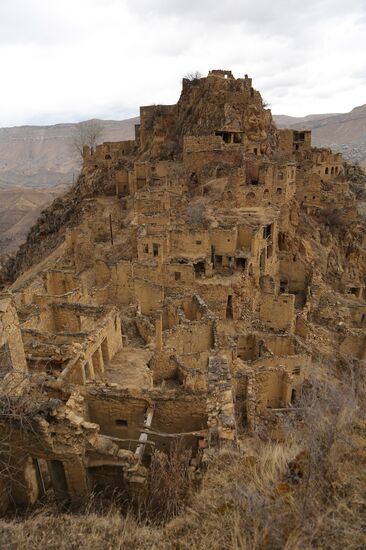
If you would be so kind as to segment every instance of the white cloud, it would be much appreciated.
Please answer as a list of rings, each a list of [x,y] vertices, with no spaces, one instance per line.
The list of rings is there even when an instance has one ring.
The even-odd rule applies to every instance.
[[[186,72],[197,69],[204,73],[211,68],[229,68],[237,77],[247,73],[252,76],[254,85],[270,103],[274,112],[298,115],[314,112],[346,111],[366,101],[366,55],[365,47],[366,21],[364,0],[309,0],[301,6],[297,0],[220,0],[103,0],[0,0],[0,63],[2,74],[0,93],[0,126],[27,123],[49,123],[82,119],[95,116],[121,118],[137,115],[139,104],[172,103],[178,99],[181,78]]]

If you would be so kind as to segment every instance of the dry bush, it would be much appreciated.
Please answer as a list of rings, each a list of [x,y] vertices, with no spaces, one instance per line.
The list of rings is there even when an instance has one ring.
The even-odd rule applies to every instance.
[[[56,515],[43,512],[23,521],[4,522],[0,520],[0,549],[17,550],[23,548],[30,550],[92,550],[96,549],[111,550],[159,550],[164,548],[161,535],[158,530],[151,529],[138,523],[130,516],[123,518],[117,510],[111,510],[103,515],[92,514],[81,516],[63,515]]]
[[[329,549],[364,549],[366,517],[366,502],[365,441],[364,380],[354,384],[350,375],[345,381],[325,382],[313,381],[308,390],[301,398],[298,405],[302,420],[288,423],[286,443],[260,443],[257,457],[247,457],[233,452],[223,452],[210,467],[205,477],[201,492],[197,494],[190,506],[190,512],[171,522],[167,529],[169,540],[180,540],[179,548],[244,549],[298,550],[306,548]]]
[[[334,234],[338,231],[343,231],[347,228],[348,224],[344,211],[338,208],[329,207],[324,209],[320,215],[322,221],[325,225],[329,227],[332,233]]]
[[[206,221],[206,204],[202,199],[193,203],[192,203],[187,206],[186,213],[187,223],[191,225],[203,225]]]
[[[100,142],[102,138],[104,128],[102,123],[98,120],[88,120],[90,121],[81,122],[75,126],[74,134],[71,140],[71,151],[75,154],[77,154],[82,160],[83,156],[83,149],[85,145],[87,145],[94,150]]]
[[[32,407],[32,403],[29,398],[22,395],[15,397],[10,397],[5,395],[0,397],[0,481],[5,483],[14,482],[18,476],[19,468],[23,461],[24,450],[22,440],[17,445],[17,435],[19,429],[26,432],[34,432],[34,425],[31,411]],[[12,454],[9,452],[12,448]]]
[[[330,550],[360,550],[365,547],[366,501],[365,443],[366,439],[365,375],[351,366],[342,379],[327,381],[312,380],[297,403],[297,420],[284,422],[285,438],[281,443],[254,441],[256,448],[250,455],[223,449],[210,464],[204,477],[201,489],[191,497],[188,476],[189,454],[177,446],[168,456],[157,452],[152,461],[151,498],[147,505],[150,514],[149,521],[164,521],[178,513],[169,523],[154,528],[145,526],[146,516],[138,523],[130,517],[124,518],[113,510],[102,515],[43,517],[31,518],[20,524],[16,522],[0,523],[0,539],[6,548],[18,548],[26,545],[29,549],[54,548],[125,548],[197,550],[302,550],[307,549]]]
[[[280,537],[282,523],[286,523],[289,515],[283,505],[283,497],[275,490],[286,474],[288,462],[294,458],[298,450],[297,446],[268,445],[263,447],[260,458],[246,457],[231,451],[222,451],[210,467],[205,477],[202,489],[194,499],[186,516],[178,518],[167,526],[167,535],[171,541],[179,539],[179,548],[186,549],[190,548],[220,550],[236,548],[240,549],[265,548],[282,548]]]
[[[177,440],[171,447],[168,454],[160,451],[155,451],[152,456],[149,478],[149,492],[146,500],[144,504],[143,515],[155,523],[166,522],[181,513],[187,503],[191,489],[191,482],[189,476],[189,467],[191,456],[191,451],[183,448],[183,441]]]
[[[192,81],[196,81],[202,78],[203,77],[202,73],[199,72],[201,71],[196,70],[195,71],[189,72],[184,76],[185,79],[194,82]]]
[[[43,438],[39,431],[39,414],[45,415],[61,403],[58,399],[49,399],[45,400],[42,394],[42,387],[30,393],[23,387],[31,381],[27,375],[15,376],[6,383],[6,389],[8,393],[0,396],[0,481],[3,487],[16,486],[22,486],[19,474],[24,465],[24,461],[31,452],[32,444],[38,444],[41,448],[44,444]],[[20,385],[24,391],[18,392]]]

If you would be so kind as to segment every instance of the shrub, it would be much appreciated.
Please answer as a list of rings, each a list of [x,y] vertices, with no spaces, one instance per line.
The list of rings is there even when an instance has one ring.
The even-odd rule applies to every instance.
[[[191,482],[189,476],[189,465],[191,457],[191,451],[184,449],[182,441],[178,440],[177,442],[173,443],[168,454],[161,451],[155,451],[152,456],[149,478],[149,488],[147,500],[145,502],[145,513],[147,518],[155,522],[166,522],[179,514],[184,509],[189,497],[191,486]]]
[[[198,70],[194,70],[196,71],[189,72],[186,74],[184,78],[187,80],[192,81],[196,81],[202,78],[203,76]]]
[[[206,219],[206,207],[203,201],[192,203],[188,206],[186,210],[187,222],[192,225],[201,225],[205,223]]]

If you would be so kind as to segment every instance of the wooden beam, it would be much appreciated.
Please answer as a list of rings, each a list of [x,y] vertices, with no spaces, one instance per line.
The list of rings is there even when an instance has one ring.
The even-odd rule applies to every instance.
[[[148,437],[148,432],[147,434],[146,428],[150,428],[152,421],[154,412],[154,408],[150,407],[147,411],[144,423],[144,430],[141,434],[139,438],[139,443],[136,449],[135,454],[135,455],[141,463],[143,456]]]
[[[114,244],[113,233],[112,219],[112,215],[110,213],[109,217],[110,233],[111,242],[112,246]]]
[[[110,439],[110,440],[115,441],[126,443],[140,443],[140,439],[124,439],[113,436],[110,436],[102,434],[103,436],[104,437]],[[147,444],[153,447],[155,446],[155,442],[151,441],[146,441],[146,445]]]
[[[162,432],[158,430],[144,427],[140,430],[150,435],[155,435],[161,437],[174,438],[187,436],[202,437],[206,435],[208,435],[208,430],[194,431],[190,432],[170,433]]]

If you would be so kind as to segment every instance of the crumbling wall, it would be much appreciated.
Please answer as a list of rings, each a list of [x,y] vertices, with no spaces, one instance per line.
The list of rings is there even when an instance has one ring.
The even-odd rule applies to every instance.
[[[308,267],[302,259],[298,257],[289,256],[285,257],[281,257],[279,270],[280,279],[286,286],[288,292],[293,293],[297,293],[306,292],[309,275],[308,274]]]
[[[99,425],[101,434],[118,438],[120,440],[118,443],[121,448],[134,450],[137,444],[136,440],[139,438],[143,424],[145,413],[149,403],[143,399],[139,399],[125,394],[122,399],[117,395],[110,394],[104,397],[92,394],[88,394],[87,399],[88,409],[90,421]]]
[[[74,290],[79,287],[79,282],[72,271],[60,270],[50,270],[46,275],[46,284],[47,294],[54,295],[63,295]]]
[[[290,375],[286,373],[282,367],[273,368],[267,367],[262,367],[251,376],[250,384],[251,398],[247,403],[248,408],[247,415],[253,419],[253,416],[268,414],[268,409],[286,408],[291,403],[292,391],[292,379]],[[250,408],[254,405],[255,409],[254,411]]]
[[[232,389],[230,368],[227,359],[223,357],[210,357],[208,364],[208,393],[207,397],[208,425],[210,429],[210,442],[212,446],[220,445],[220,442],[227,441],[233,442],[236,438],[236,426],[234,400]]]
[[[211,254],[211,243],[209,234],[207,230],[192,230],[188,231],[172,231],[170,239],[171,243],[171,249],[170,253],[172,257],[179,258],[179,257],[198,258],[203,258]]]
[[[156,400],[154,410],[154,415],[151,428],[169,434],[176,434],[178,438],[180,433],[186,446],[192,448],[195,452],[198,447],[198,437],[189,433],[207,431],[207,417],[206,402],[203,395],[185,395],[177,391],[174,396],[168,397],[162,396]],[[157,448],[168,451],[174,439],[152,434],[149,438],[156,443]]]
[[[132,266],[129,261],[122,261],[115,264],[111,267],[111,299],[116,301],[117,304],[128,304],[132,301],[133,291],[133,283]]]
[[[290,332],[294,332],[295,318],[295,296],[291,294],[283,294],[276,297],[268,294],[261,295],[259,313],[261,321],[263,321],[267,327],[276,330],[282,330]]]
[[[152,313],[157,310],[161,309],[164,298],[164,288],[160,285],[154,284],[144,280],[135,278],[134,283],[135,296],[140,306],[141,314],[148,314]]]
[[[163,336],[164,346],[170,349],[174,349],[176,354],[203,352],[211,349],[214,347],[214,343],[213,320],[208,320],[206,321],[202,320],[200,321],[192,322],[186,325],[180,325],[169,331],[164,331]]]

